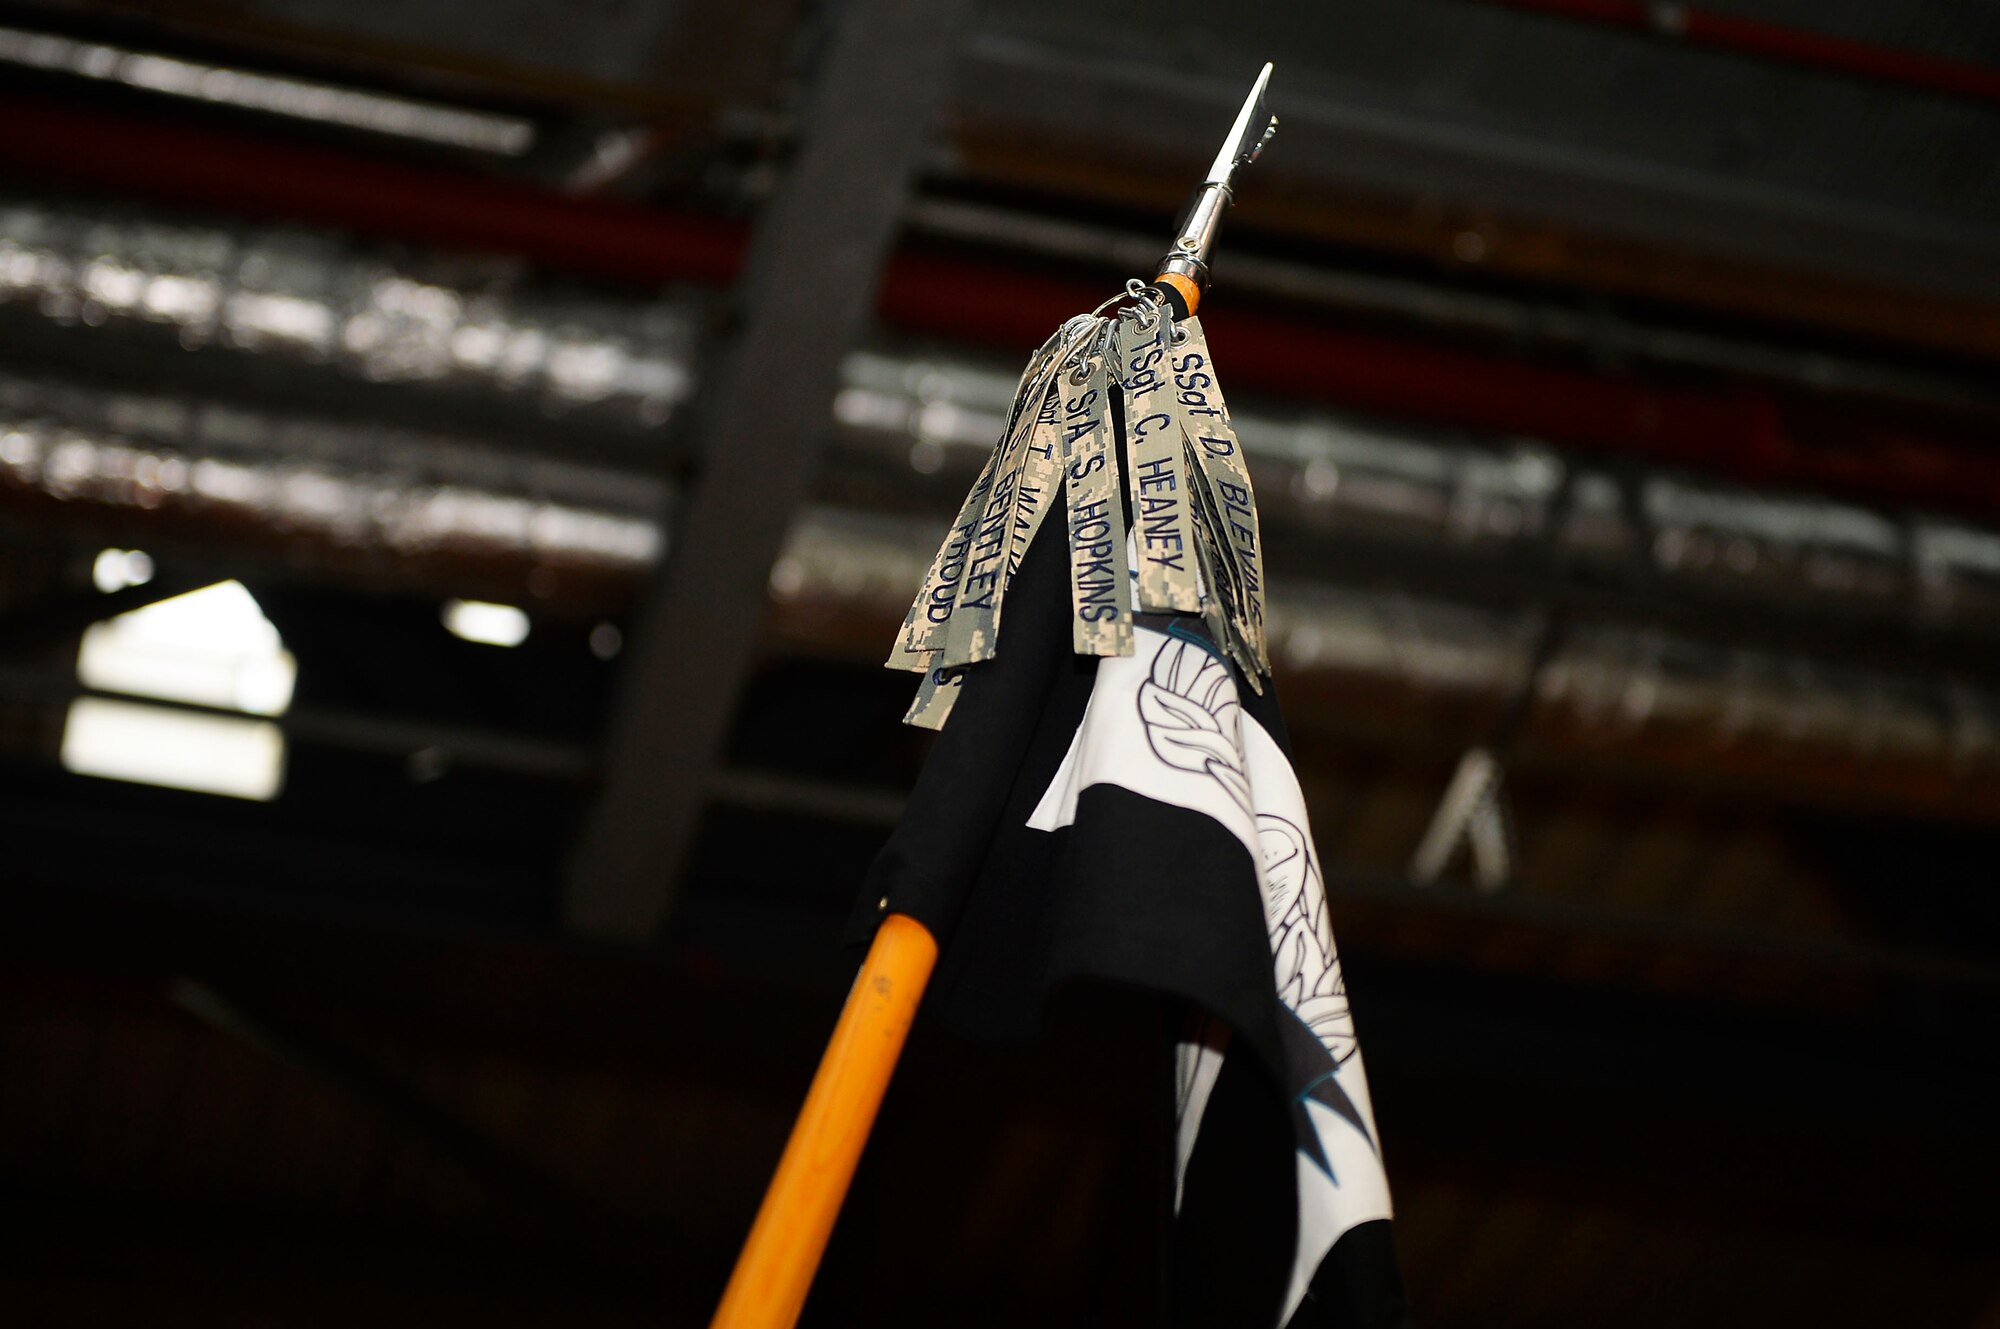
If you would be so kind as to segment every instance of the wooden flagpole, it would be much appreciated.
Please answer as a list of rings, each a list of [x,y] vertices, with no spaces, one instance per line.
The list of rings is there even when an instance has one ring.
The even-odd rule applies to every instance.
[[[712,1324],[712,1329],[790,1329],[796,1323],[936,959],[938,944],[924,925],[905,915],[891,914],[882,922],[843,1009]]]

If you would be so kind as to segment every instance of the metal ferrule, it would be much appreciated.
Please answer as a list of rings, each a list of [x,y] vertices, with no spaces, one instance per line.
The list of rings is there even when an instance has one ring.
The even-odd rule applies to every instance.
[[[1228,186],[1217,182],[1209,182],[1199,187],[1192,196],[1177,226],[1175,245],[1161,265],[1160,270],[1177,272],[1189,277],[1205,290],[1208,283],[1208,260],[1219,232],[1222,219],[1233,197]]]
[[[1196,289],[1205,292],[1209,284],[1209,270],[1206,264],[1188,254],[1176,250],[1159,263],[1157,270],[1161,275],[1173,274],[1183,277],[1194,283]]]

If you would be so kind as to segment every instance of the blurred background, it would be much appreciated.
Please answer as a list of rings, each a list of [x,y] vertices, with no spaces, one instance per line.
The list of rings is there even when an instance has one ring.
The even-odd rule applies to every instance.
[[[1579,0],[941,5],[921,23],[887,3],[730,5],[711,0],[222,0],[169,4],[0,3],[0,1201],[11,1218],[0,1289],[25,1324],[705,1324],[853,970],[842,916],[919,769],[925,739],[898,724],[912,681],[878,664],[1035,344],[1151,266],[1262,60],[1284,128],[1240,186],[1204,319],[1254,464],[1271,564],[1274,653],[1372,1076],[1417,1321],[1426,1326],[2000,1326],[2000,1024],[2000,450],[2000,11],[1978,3]],[[808,1311],[808,1325],[1148,1325],[1156,1320],[1158,1116],[1129,1010],[1067,1011],[1035,1049],[981,1049],[920,1028]],[[747,344],[767,391],[703,395]],[[735,449],[761,483],[703,487]],[[812,225],[763,205],[796,185]],[[750,248],[783,282],[736,281]]]

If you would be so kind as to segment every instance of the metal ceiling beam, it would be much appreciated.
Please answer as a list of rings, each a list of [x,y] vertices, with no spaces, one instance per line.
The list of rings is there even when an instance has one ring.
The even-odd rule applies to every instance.
[[[1371,332],[1343,323],[1217,308],[1210,329],[1233,349],[1232,374],[1244,386],[1389,414],[1649,456],[1762,484],[1787,482],[1958,511],[1993,512],[1994,475],[1979,430],[1950,419],[1908,418],[1793,397],[1752,381],[1723,388],[1593,372]],[[237,214],[298,218],[450,249],[510,253],[557,271],[648,287],[671,280],[722,285],[739,270],[743,232],[732,222],[596,199],[574,199],[491,177],[377,161],[314,147],[139,121],[25,97],[0,95],[0,112],[17,131],[0,137],[0,161],[31,177],[73,180]],[[1015,349],[1037,343],[1060,319],[1102,297],[1103,285],[1002,267],[998,262],[903,249],[886,267],[877,297],[878,315],[901,329]],[[1968,355],[2000,356],[2000,322],[1984,307],[1910,297],[1891,304]],[[1004,282],[1009,299],[982,304],[978,319],[966,319],[964,291],[990,291]],[[1822,310],[1827,324],[1846,317]]]
[[[1489,4],[1541,15],[1653,34],[1694,47],[1767,60],[1773,63],[1985,103],[2000,103],[2000,71],[1982,64],[1941,57],[1914,49],[1856,40],[1802,26],[1788,26],[1686,5],[1647,3],[1643,0],[1484,0]]]
[[[839,364],[863,328],[914,175],[945,94],[970,0],[858,0],[842,14],[819,73],[798,158],[755,227],[739,289],[739,330],[696,395],[691,420],[704,473],[675,515],[676,542],[635,615],[608,730],[599,798],[584,827],[566,884],[563,917],[579,933],[632,942],[650,938],[665,915],[703,803],[706,781],[725,738],[765,604],[769,569],[808,487],[839,380]]]
[[[1247,253],[1227,259],[1230,292],[1460,334],[1499,339],[1511,346],[1566,352],[1584,351],[1604,363],[1646,362],[1734,376],[1750,375],[1817,393],[1857,394],[1952,410],[1988,411],[2000,406],[2000,386],[1924,366],[1891,363],[1825,347],[1811,348],[1657,319],[1643,321],[1609,307],[1586,308],[1556,293],[1501,293],[1412,276],[1343,268]],[[1143,231],[1065,219],[1012,207],[952,198],[926,198],[914,203],[908,219],[912,234],[952,242],[991,246],[1114,270],[1137,269],[1152,261],[1158,238]]]
[[[1968,207],[1920,197],[1914,184],[1868,179],[1821,180],[1793,167],[1813,151],[1767,156],[1734,173],[1660,155],[1643,130],[1693,112],[1654,107],[1613,143],[1553,131],[1499,70],[1562,58],[1538,45],[1509,55],[1475,93],[1442,76],[1432,101],[1409,85],[1365,87],[1369,65],[1333,65],[1287,89],[1284,168],[1231,225],[1267,229],[1309,244],[1340,242],[1421,254],[1448,267],[1561,282],[1802,323],[1840,323],[1884,332],[1918,309],[1935,321],[1948,305],[1989,326],[2000,283],[1993,228]],[[1125,206],[1170,203],[1151,194],[1145,163],[1181,161],[1177,126],[1234,106],[1234,77],[1158,79],[1159,58],[1069,26],[1058,35],[1013,36],[984,30],[967,47],[959,174],[989,187],[1011,185]],[[1441,70],[1458,70],[1483,56],[1467,26],[1441,21],[1446,5],[1346,6],[1373,41],[1355,50],[1419,46]],[[1094,137],[1047,149],[1081,86],[1095,99]],[[1612,107],[1575,102],[1571,114],[1606,129]],[[1265,47],[1237,46],[1234,59],[1253,60]],[[1935,346],[1943,325],[1911,339]]]
[[[30,96],[0,95],[0,110],[14,131],[0,138],[0,159],[11,165],[13,181],[35,177],[94,185],[198,208],[221,208],[231,214],[308,221],[450,249],[520,256],[562,272],[642,286],[678,280],[720,284],[735,276],[743,256],[742,228],[729,220],[651,209],[603,198],[577,199],[531,184],[470,171],[411,164],[263,135],[221,133],[162,118],[147,118]]]

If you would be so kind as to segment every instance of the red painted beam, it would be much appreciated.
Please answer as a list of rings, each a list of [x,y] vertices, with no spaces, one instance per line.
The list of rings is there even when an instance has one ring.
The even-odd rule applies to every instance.
[[[0,96],[0,161],[16,170],[228,214],[297,220],[452,249],[517,255],[552,269],[629,284],[654,284],[678,280],[720,285],[733,279],[744,248],[746,228],[723,221],[602,200],[575,199],[533,186],[469,172],[410,165],[256,136],[221,133],[168,119],[142,119],[53,100]]]
[[[1202,316],[1229,386],[1494,435],[1525,435],[1585,452],[1631,455],[1749,483],[1820,490],[1867,502],[2000,517],[2000,458],[1985,440],[1842,403],[1803,404],[1754,381],[1714,388],[1663,385],[1620,374],[1594,374],[1237,309],[1222,299],[1204,305]],[[1063,319],[1095,304],[1104,291],[1078,282],[996,271],[985,264],[906,250],[886,272],[878,307],[885,323],[1012,350],[1035,346]]]
[[[1819,488],[1867,500],[2000,517],[2000,461],[1983,441],[1877,412],[1805,406],[1752,381],[1723,388],[1665,384],[1484,355],[1428,342],[1243,311],[1222,300],[1203,313],[1233,386],[1498,435],[1525,435],[1576,448],[1637,455],[1757,483]],[[477,174],[382,161],[347,152],[104,112],[49,100],[0,96],[0,164],[27,173],[227,214],[301,221],[455,250],[513,254],[552,270],[642,287],[677,281],[725,285],[740,265],[747,229],[735,222],[562,194]],[[891,259],[878,294],[878,313],[891,326],[1016,353],[1037,344],[1064,318],[1094,306],[1110,288],[907,248]]]
[[[1946,96],[2000,103],[2000,71],[1994,68],[1671,3],[1649,3],[1644,0],[1484,0],[1490,4],[1593,23],[1658,33],[1692,45],[1875,82],[1899,85]]]

